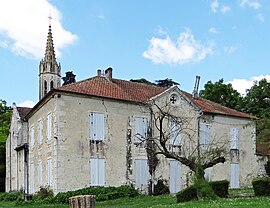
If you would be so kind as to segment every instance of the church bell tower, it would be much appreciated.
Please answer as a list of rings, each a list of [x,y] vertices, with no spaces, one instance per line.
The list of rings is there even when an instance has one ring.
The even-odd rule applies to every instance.
[[[54,88],[57,88],[61,86],[61,67],[60,63],[57,63],[54,48],[51,26],[51,21],[49,24],[49,28],[47,38],[46,48],[45,53],[45,57],[40,61],[39,70],[39,100],[41,100],[48,92]],[[48,18],[51,20],[51,17]]]

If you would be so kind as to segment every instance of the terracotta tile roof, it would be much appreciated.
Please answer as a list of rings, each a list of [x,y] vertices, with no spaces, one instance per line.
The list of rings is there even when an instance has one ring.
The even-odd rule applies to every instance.
[[[149,85],[128,81],[116,79],[109,79],[105,77],[101,76],[96,76],[82,81],[69,84],[58,88],[60,90],[78,93],[96,96],[116,99],[137,102],[147,102],[150,98],[155,96],[161,93],[167,89],[153,85]]]
[[[264,143],[256,144],[256,153],[257,155],[266,156],[270,156],[270,142],[266,142]]]
[[[24,119],[26,115],[30,112],[32,108],[22,107],[17,107],[17,109],[22,120],[23,119]]]
[[[128,81],[116,79],[109,79],[105,77],[101,76],[96,76],[91,78],[77,82],[62,86],[58,90],[89,95],[110,98],[116,99],[143,103],[149,101],[149,99],[167,90],[167,88],[164,88],[153,85],[149,85]],[[256,118],[249,115],[223,106],[219,104],[200,98],[194,99],[192,95],[184,91],[182,91],[190,100],[204,112],[207,113],[226,115],[245,118]]]
[[[248,118],[257,118],[254,116],[252,116],[245,113],[240,112],[236,110],[226,107],[214,102],[201,98],[197,97],[199,98],[194,99],[192,95],[189,93],[182,91],[187,97],[191,100],[205,113],[209,113],[225,115],[233,116],[237,117]]]

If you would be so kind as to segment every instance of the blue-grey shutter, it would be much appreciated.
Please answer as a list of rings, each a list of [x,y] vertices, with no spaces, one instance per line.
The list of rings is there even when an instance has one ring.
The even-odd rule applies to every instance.
[[[147,160],[143,159],[138,159],[136,160],[135,161],[135,181],[136,187],[141,189],[145,188],[145,187],[148,183],[148,167]]]
[[[90,159],[90,185],[93,186],[104,186],[105,184],[105,159],[93,158],[95,159]]]
[[[52,186],[52,159],[48,159],[47,162],[47,184],[48,186]]]
[[[199,136],[200,134],[199,142],[200,140],[200,145],[206,146],[210,144],[211,135],[210,128],[211,127],[210,124],[202,123],[200,123],[200,132]]]
[[[105,159],[98,159],[98,174],[99,172],[98,177],[98,185],[100,186],[104,186],[105,184]]]
[[[99,140],[103,141],[104,140],[105,122],[104,114],[102,113],[97,113],[91,112],[90,115],[90,139],[95,140]]]
[[[230,142],[230,148],[233,149],[239,149],[239,132],[237,128],[231,128],[230,131],[230,139],[231,137]]]
[[[181,188],[181,165],[179,161],[175,160],[170,160],[169,163],[169,185],[170,193],[174,193],[172,194],[179,192]]]
[[[139,143],[145,141],[143,140],[147,139],[148,122],[148,119],[143,117],[136,117],[135,120],[135,143]]]
[[[239,164],[233,163],[229,166],[231,166],[231,178],[230,182],[231,188],[239,188],[240,173],[239,170]]]
[[[178,146],[181,144],[181,136],[180,131],[181,133],[181,128],[179,124],[178,123],[174,121],[170,121],[169,124],[169,143],[173,145]]]
[[[30,165],[30,193],[33,194],[35,193],[35,188],[34,190],[35,186],[34,188],[35,184],[34,182],[35,178],[35,172],[34,165],[32,162]]]
[[[204,170],[205,172],[204,176],[207,181],[211,181],[211,177],[212,167],[211,167],[209,168],[208,168]]]

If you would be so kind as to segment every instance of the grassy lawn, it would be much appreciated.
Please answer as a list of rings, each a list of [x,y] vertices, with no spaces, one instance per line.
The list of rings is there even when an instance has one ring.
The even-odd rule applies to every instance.
[[[169,196],[161,196],[157,197],[149,196],[142,196],[144,197],[128,198],[120,199],[108,201],[101,202],[97,202],[97,208],[181,208],[179,207],[188,208],[226,208],[233,207],[252,208],[256,207],[257,208],[263,208],[270,207],[270,197],[257,197],[247,198],[225,199],[218,199],[214,201],[194,201],[183,203],[176,204],[176,200],[175,197]],[[44,204],[40,205],[36,204],[32,205],[16,206],[14,202],[0,202],[0,207],[13,208],[46,208],[50,207],[59,208],[69,208],[69,205],[56,205],[48,204],[50,205]]]

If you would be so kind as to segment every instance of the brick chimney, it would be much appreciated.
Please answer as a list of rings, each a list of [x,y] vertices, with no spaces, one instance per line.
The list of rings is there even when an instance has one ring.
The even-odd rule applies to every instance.
[[[101,69],[98,69],[97,72],[97,76],[101,76]]]
[[[105,72],[105,77],[109,79],[109,80],[112,79],[112,70],[114,70],[110,67],[106,69]]]

